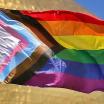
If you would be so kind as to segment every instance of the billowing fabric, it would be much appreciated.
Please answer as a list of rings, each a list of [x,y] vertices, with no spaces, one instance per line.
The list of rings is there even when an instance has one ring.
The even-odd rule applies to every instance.
[[[37,39],[33,37],[29,31],[25,29],[23,25],[22,27],[22,24],[15,20],[13,20],[6,15],[6,14],[1,11],[0,12],[0,22],[1,20],[0,24],[3,29],[6,29],[2,31],[6,31],[6,34],[8,34],[10,33],[16,37],[16,38],[21,40],[20,42],[17,39],[17,41],[19,44],[17,44],[17,47],[19,47],[13,50],[15,51],[11,53],[15,55],[13,56],[12,54],[11,56],[11,60],[9,60],[9,65],[6,61],[6,65],[2,72],[1,74],[0,72],[0,81],[2,82],[13,69],[18,65],[23,62],[26,58],[30,56],[35,49],[41,44],[41,42],[37,40]],[[11,50],[10,47],[14,48],[13,47],[13,41],[17,42],[16,41],[16,40],[12,39],[13,38],[9,36],[7,39],[7,40],[8,41],[4,41],[6,42],[10,41],[11,38],[12,41],[12,45],[10,42],[10,45],[8,47],[9,50]],[[18,53],[15,54],[13,53],[17,50],[21,50],[21,52],[17,51]],[[22,41],[24,41],[21,44],[22,45],[19,45],[20,43]],[[5,57],[9,55],[7,53]],[[5,38],[6,35],[2,38]],[[6,47],[6,43],[5,43],[5,47]],[[9,44],[8,42],[7,46]],[[7,50],[3,51],[6,52],[6,51]]]
[[[4,68],[4,66],[6,66],[8,64],[9,60],[13,55],[13,53],[16,54],[13,52],[17,52],[20,50],[16,48],[18,47],[16,46],[20,45],[21,41],[21,40],[15,37],[14,37],[3,28],[2,25],[6,25],[1,21],[0,20],[1,25],[0,30],[0,64],[1,68],[0,66],[0,72],[2,72]]]
[[[62,47],[62,49],[58,52],[54,54],[52,58],[49,58],[44,66],[40,68],[40,70],[35,72],[36,74],[29,80],[24,84],[29,85],[47,86],[49,87],[51,86],[69,88],[80,91],[86,92],[90,92],[94,90],[104,90],[104,59],[103,61],[104,41],[103,37],[104,33],[104,21],[99,20],[95,18],[84,14],[67,11],[52,11],[40,12],[36,12],[20,11],[23,15],[33,19],[33,21],[37,20],[40,25],[46,30],[57,43],[58,45]]]
[[[1,13],[1,20],[11,28],[17,32],[27,44],[24,48],[23,51],[19,52],[12,58],[9,64],[5,67],[4,72],[8,70],[8,68],[10,68],[9,75],[15,71],[16,75],[15,74],[13,79],[11,83],[21,84],[28,85],[44,87],[59,87],[71,89],[87,93],[97,90],[99,90],[104,91],[104,36],[103,38],[104,32],[104,21],[102,21],[94,17],[84,14],[68,11],[49,11],[37,12],[29,11],[3,10]],[[14,38],[17,38],[21,40],[21,39],[17,37]],[[10,21],[5,21],[8,20]],[[7,79],[9,78],[8,76]]]

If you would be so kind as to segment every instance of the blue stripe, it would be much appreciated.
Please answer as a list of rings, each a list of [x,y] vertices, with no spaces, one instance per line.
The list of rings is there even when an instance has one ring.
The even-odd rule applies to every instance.
[[[67,60],[63,60],[56,58],[52,58],[48,60],[44,67],[39,70],[39,72],[45,72],[43,71],[48,72],[61,72],[73,75],[77,77],[80,77],[92,79],[97,79],[101,80],[102,78],[104,81],[104,64],[85,64],[77,62],[75,62]]]
[[[34,37],[28,30],[21,26],[23,25],[19,24],[21,23],[15,20],[10,19],[7,15],[0,11],[0,19],[10,26],[12,28],[18,32],[26,41],[28,41],[29,44],[28,47],[25,48],[22,52],[17,54],[11,61],[0,75],[0,81],[3,81],[14,68],[21,63],[28,57],[32,54],[35,49],[42,43]]]

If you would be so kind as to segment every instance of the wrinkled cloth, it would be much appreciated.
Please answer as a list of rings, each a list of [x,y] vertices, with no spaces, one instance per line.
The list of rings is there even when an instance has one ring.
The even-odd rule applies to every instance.
[[[26,49],[30,49],[30,47],[34,48],[33,52],[32,50],[25,51],[28,57],[21,57],[22,52],[16,56],[14,57],[18,59],[13,62],[17,63],[19,64],[14,64],[16,66],[11,68],[12,70],[7,77],[6,82],[9,78],[10,80],[11,75],[14,75],[12,79],[11,83],[21,84],[34,86],[45,87],[58,87],[71,89],[87,93],[89,93],[96,90],[104,91],[104,39],[103,34],[104,36],[104,21],[98,19],[89,15],[75,12],[67,11],[54,10],[52,11],[44,11],[40,12],[30,11],[3,10],[3,11],[2,15],[7,18],[8,15],[10,21],[6,22],[10,27],[18,32],[23,38],[23,39],[27,41],[29,45],[27,47],[29,48],[24,48],[24,50]],[[23,29],[23,31],[22,32],[19,30]],[[32,38],[28,35],[31,34]],[[10,65],[11,66],[12,64],[8,64],[8,66]],[[27,30],[28,32],[29,34],[27,34]],[[12,60],[11,63],[13,63]],[[33,41],[31,40],[34,39]]]
[[[9,65],[7,62],[6,65],[2,73],[0,73],[0,81],[3,82],[10,72],[16,67],[23,62],[26,58],[30,56],[35,49],[39,46],[40,46],[41,42],[36,39],[36,38],[32,36],[30,32],[23,26],[22,25],[22,24],[15,20],[13,20],[6,15],[6,14],[1,11],[0,12],[0,22],[1,20],[0,24],[4,30],[5,28],[6,30],[6,34],[4,34],[5,36],[3,37],[4,39],[6,35],[7,34],[12,33],[10,34],[15,35],[16,38],[10,37],[10,35],[8,39],[11,38],[11,40],[16,42],[18,43],[23,42],[20,44],[22,45],[17,44],[17,46],[19,47],[15,49],[18,50],[16,54],[14,54],[14,52],[12,52],[13,55],[10,56],[12,56],[10,61],[9,59]],[[10,40],[7,40],[8,44],[9,44],[9,49],[10,50],[12,49],[10,49],[12,47],[13,48],[16,44],[15,42],[14,46],[13,47],[13,43],[12,41],[12,45],[11,42],[8,42]],[[3,51],[1,52],[7,52],[5,51],[7,50]],[[13,51],[16,51],[14,49],[13,49]],[[10,48],[10,45],[12,46]],[[8,54],[5,55],[8,56]],[[1,42],[3,43],[2,40]],[[17,37],[17,41],[16,39]],[[20,39],[20,42],[19,41]],[[5,44],[6,46],[6,43]],[[22,51],[19,51],[20,50]]]

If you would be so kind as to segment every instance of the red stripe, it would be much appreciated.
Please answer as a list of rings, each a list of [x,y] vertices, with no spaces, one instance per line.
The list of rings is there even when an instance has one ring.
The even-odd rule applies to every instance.
[[[80,13],[68,11],[62,11],[56,10],[58,11],[53,10],[49,11],[38,12],[28,11],[23,11],[25,10],[21,11],[23,10],[19,11],[24,15],[25,15],[29,16],[38,20],[47,21],[55,21],[60,20],[64,20],[68,21],[66,20],[78,21],[82,22],[95,24],[104,25],[104,21],[102,20],[100,20],[94,17],[90,16],[89,15]]]

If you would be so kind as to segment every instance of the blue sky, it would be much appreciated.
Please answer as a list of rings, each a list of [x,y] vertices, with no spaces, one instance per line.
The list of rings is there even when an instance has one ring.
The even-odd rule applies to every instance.
[[[98,17],[102,19],[104,19],[104,0],[74,0],[87,10],[94,14]]]

